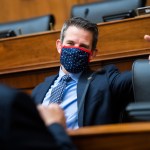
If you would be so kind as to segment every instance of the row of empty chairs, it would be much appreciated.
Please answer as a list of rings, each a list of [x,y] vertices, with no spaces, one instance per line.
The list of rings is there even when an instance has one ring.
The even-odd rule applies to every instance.
[[[146,0],[102,0],[104,1],[90,3],[86,4],[76,5],[73,6],[71,12],[71,16],[75,17],[74,16],[86,18],[86,19],[91,21],[95,23],[105,22],[115,20],[123,19],[132,17],[136,16],[136,9],[140,7],[144,7],[146,4]]]
[[[82,17],[86,19],[95,23],[98,23],[108,21],[123,19],[133,17],[136,15],[135,10],[140,7],[144,7],[146,3],[146,0],[104,0],[102,1],[79,5],[75,5],[71,8],[71,12],[70,17]],[[25,34],[30,34],[39,32],[48,31],[54,27],[55,23],[55,16],[51,14],[47,15],[31,18],[18,21],[9,22],[5,23],[0,23],[0,38],[3,38],[15,36]]]
[[[0,24],[0,38],[3,38],[16,36],[24,34],[31,34],[39,32],[48,31],[52,29],[55,24],[55,17],[51,14],[46,15],[37,17],[32,17],[34,18],[27,19],[16,21],[11,22],[3,23]]]

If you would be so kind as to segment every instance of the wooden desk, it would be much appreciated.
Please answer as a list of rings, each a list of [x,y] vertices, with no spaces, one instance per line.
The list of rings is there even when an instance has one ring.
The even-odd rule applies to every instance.
[[[0,40],[0,82],[8,84],[11,86],[21,89],[30,93],[32,89],[46,77],[55,73],[58,71],[59,64],[59,55],[56,49],[55,42],[59,37],[60,31],[54,31],[52,32],[48,32],[19,37]],[[150,33],[149,26],[150,28],[150,16],[146,15],[148,16],[134,18],[125,20],[106,23],[102,23],[98,25],[99,31],[100,32],[98,46],[97,44],[98,52],[97,57],[92,61],[90,65],[94,70],[107,64],[113,63],[117,65],[121,71],[128,69],[130,69],[133,61],[138,58],[147,58],[150,53],[150,44],[143,39],[144,35]]]
[[[72,139],[78,150],[149,150],[150,148],[150,122],[146,122],[148,123],[136,123],[120,124],[106,125],[100,126],[86,127],[78,129],[74,131],[70,131],[68,132]]]

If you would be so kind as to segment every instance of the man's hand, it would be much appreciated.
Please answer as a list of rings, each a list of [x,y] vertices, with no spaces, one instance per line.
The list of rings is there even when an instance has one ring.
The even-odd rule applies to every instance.
[[[55,104],[51,104],[48,106],[38,105],[37,108],[41,117],[46,125],[46,126],[50,125],[54,123],[58,123],[61,124],[65,129],[66,127],[66,119],[64,113],[64,112],[60,107],[59,105]]]
[[[150,35],[145,35],[144,38],[146,41],[150,42]],[[150,54],[148,60],[150,61]]]
[[[150,42],[150,35],[145,35],[144,38],[146,41]]]

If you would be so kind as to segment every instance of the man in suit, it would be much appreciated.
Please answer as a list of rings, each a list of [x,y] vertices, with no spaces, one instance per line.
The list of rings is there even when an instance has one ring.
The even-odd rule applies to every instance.
[[[52,149],[65,150],[69,150],[75,149],[75,148],[67,134],[64,128],[65,126],[65,119],[63,111],[60,108],[57,104],[54,104],[46,108],[43,106],[39,105],[37,109],[35,104],[33,100],[30,96],[24,93],[18,91],[7,86],[1,85],[0,86],[0,149],[6,149],[4,150],[15,149],[26,150],[30,149],[31,150],[38,149],[47,150]]]
[[[61,66],[58,74],[53,76],[48,77],[44,82],[40,84],[34,89],[32,95],[37,103],[43,103],[41,104],[47,106],[54,100],[51,96],[52,91],[58,86],[61,81],[62,76],[69,75],[71,78],[63,92],[61,99],[62,101],[58,103],[65,112],[67,128],[74,129],[84,126],[96,125],[105,124],[116,123],[120,122],[122,117],[122,113],[127,104],[133,99],[133,93],[131,76],[131,72],[125,71],[127,72],[120,73],[116,66],[112,65],[107,66],[97,72],[93,72],[88,66],[90,60],[96,56],[96,48],[98,37],[98,30],[97,25],[79,17],[75,17],[70,19],[65,22],[62,28],[60,38],[56,42],[57,50],[60,55],[60,60]]]

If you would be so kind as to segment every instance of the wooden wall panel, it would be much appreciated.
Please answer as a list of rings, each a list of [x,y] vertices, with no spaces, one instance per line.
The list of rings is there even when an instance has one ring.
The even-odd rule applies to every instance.
[[[147,0],[147,4],[145,5],[150,6],[150,0]]]
[[[76,146],[78,150],[149,150],[150,148],[150,123],[148,122],[139,123],[137,122],[138,123],[133,123],[115,124],[107,125],[93,126],[80,128],[76,130],[68,131],[69,134],[72,139],[73,142]]]
[[[100,0],[0,0],[0,9],[1,7],[0,14],[0,23],[11,21],[19,20],[34,17],[44,15],[51,13],[55,15],[56,21],[55,29],[59,29],[61,28],[64,21],[70,17],[71,7],[76,4],[91,3],[89,2],[102,1]],[[147,5],[150,5],[150,0],[147,0]]]
[[[38,68],[44,64],[50,63],[53,67],[57,65],[59,61],[59,55],[56,49],[56,41],[59,37],[60,31],[52,31],[30,35],[22,36],[0,40],[0,61],[1,59],[0,68],[0,73],[12,70],[14,71],[14,68],[19,68],[22,70],[27,67],[29,70],[33,69],[33,66],[38,67]],[[146,16],[127,19],[119,21],[110,22],[102,23],[98,24],[99,34],[98,40],[99,39],[97,46],[98,51],[97,56],[93,61],[101,60],[112,59],[118,58],[118,56],[123,58],[129,56],[148,54],[149,43],[144,40],[144,35],[149,34],[150,20],[150,15],[146,15]]]
[[[49,13],[54,14],[54,15],[56,19],[56,24],[55,29],[57,29],[61,28],[62,24],[70,15],[70,9],[72,5],[77,4],[78,0],[1,0],[0,3],[1,8],[0,19],[0,23],[11,21],[19,20],[34,17],[49,14]]]
[[[59,55],[57,52],[55,42],[59,37],[60,31],[53,31],[42,33],[11,38],[0,40],[0,82],[5,83],[12,86],[28,92],[30,93],[33,88],[39,83],[44,80],[45,77],[53,74],[57,72],[60,64],[59,61]],[[102,23],[98,25],[100,33],[97,49],[99,50],[97,56],[90,64],[91,68],[95,70],[105,65],[110,64],[115,64],[122,71],[130,69],[134,60],[140,58],[147,58],[150,53],[150,43],[146,42],[143,38],[145,34],[149,34],[150,20],[150,15],[146,15],[146,16],[129,19],[119,21]]]

